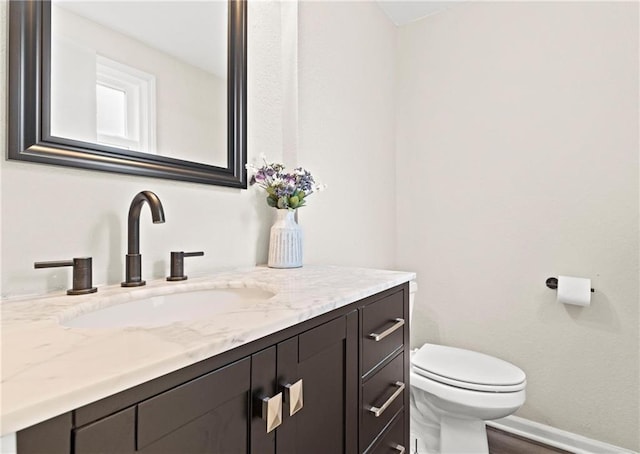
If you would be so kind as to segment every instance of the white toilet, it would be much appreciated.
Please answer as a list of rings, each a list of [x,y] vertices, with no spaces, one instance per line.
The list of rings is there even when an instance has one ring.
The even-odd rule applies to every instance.
[[[494,357],[473,351],[433,344],[426,344],[411,353],[411,371],[410,378],[412,454],[488,454],[488,450],[485,421],[505,417],[513,413],[523,405],[525,400],[526,375],[522,370],[512,364]],[[416,287],[412,282],[410,312],[413,312],[413,300]]]

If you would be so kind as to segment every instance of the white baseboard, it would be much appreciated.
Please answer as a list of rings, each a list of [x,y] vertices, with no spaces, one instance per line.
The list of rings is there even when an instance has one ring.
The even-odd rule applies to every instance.
[[[487,425],[522,437],[577,454],[638,454],[638,452],[619,447],[569,432],[512,415],[495,421],[487,421]]]

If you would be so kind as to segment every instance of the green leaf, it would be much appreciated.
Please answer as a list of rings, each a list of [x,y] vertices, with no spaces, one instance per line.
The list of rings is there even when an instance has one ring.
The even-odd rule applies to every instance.
[[[287,208],[287,201],[286,197],[280,197],[277,202],[277,206],[280,210],[281,209]]]
[[[289,198],[289,207],[295,209],[299,204],[299,199],[298,197],[294,195]]]
[[[266,200],[267,200],[267,204],[271,207],[275,207],[277,203],[277,200],[274,198],[276,197],[268,196]]]

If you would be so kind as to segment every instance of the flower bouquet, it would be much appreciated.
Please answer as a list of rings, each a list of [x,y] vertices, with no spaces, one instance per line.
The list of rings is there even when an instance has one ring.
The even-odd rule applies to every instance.
[[[277,209],[277,219],[271,228],[269,249],[268,266],[274,268],[296,268],[302,266],[302,230],[296,221],[294,214],[298,208],[305,206],[307,199],[312,193],[323,190],[326,186],[316,183],[310,172],[301,167],[297,167],[292,172],[287,172],[283,164],[277,163],[269,163],[263,155],[262,158],[264,165],[257,167],[248,164],[247,169],[255,172],[250,180],[250,185],[256,185],[266,191],[267,195],[266,200],[268,205]]]
[[[259,168],[248,164],[247,168],[254,171],[254,175],[250,178],[250,185],[256,185],[266,191],[267,195],[267,204],[272,207],[279,209],[287,209],[294,210],[305,205],[308,196],[315,192],[323,190],[326,186],[316,183],[310,172],[301,167],[297,167],[290,172],[287,172],[283,164],[277,163],[268,163],[265,157],[261,156],[265,164]]]

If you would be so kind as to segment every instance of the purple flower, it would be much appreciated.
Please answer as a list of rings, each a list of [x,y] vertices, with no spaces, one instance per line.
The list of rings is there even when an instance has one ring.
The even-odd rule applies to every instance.
[[[255,174],[250,178],[250,185],[256,184],[265,190],[268,194],[267,198],[269,205],[279,208],[295,209],[304,205],[306,201],[306,197],[311,194],[322,185],[317,185],[313,177],[309,171],[301,167],[296,168],[290,173],[286,172],[283,164],[277,163],[269,163],[263,155],[264,165],[259,168],[249,165],[247,167],[255,170]]]

